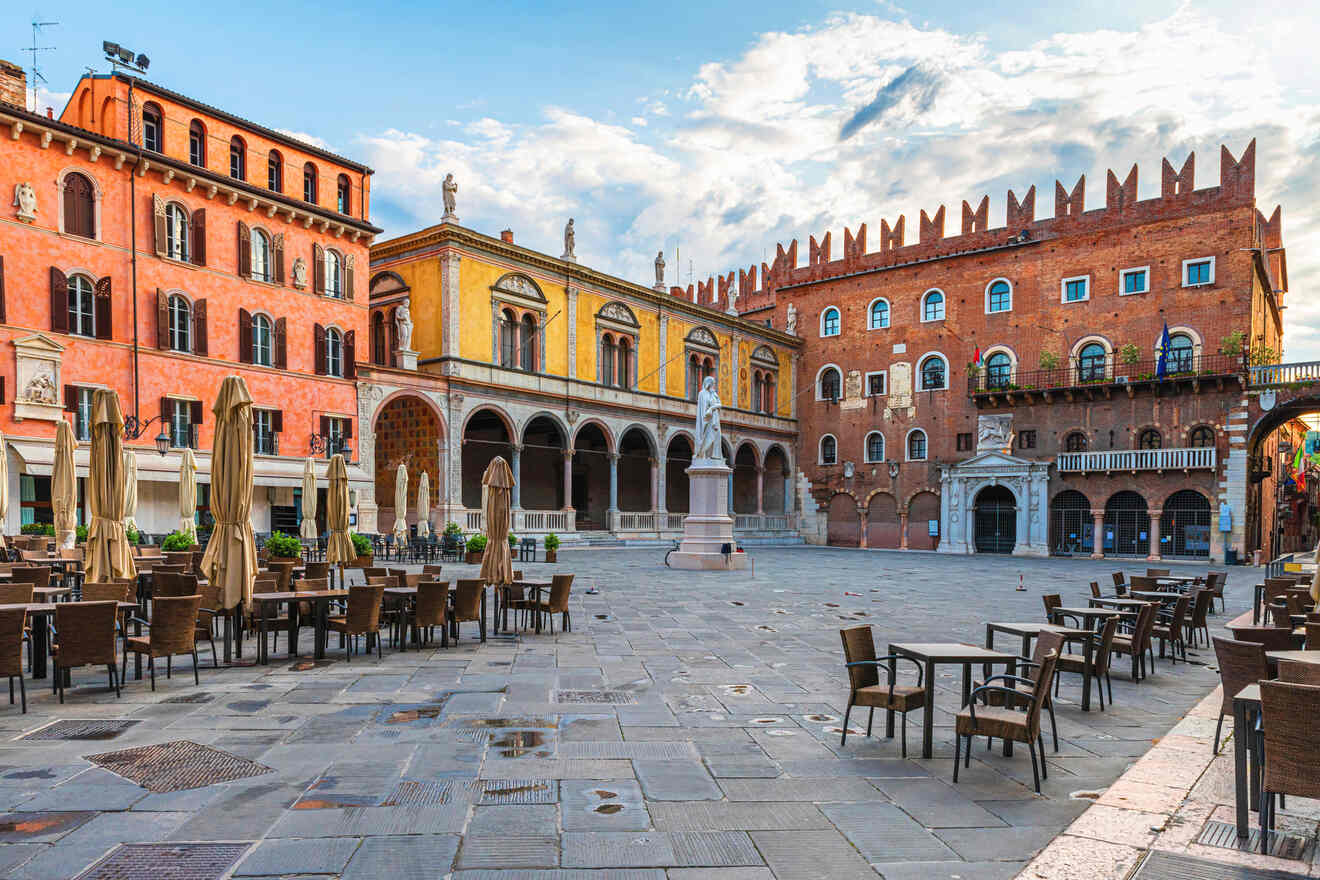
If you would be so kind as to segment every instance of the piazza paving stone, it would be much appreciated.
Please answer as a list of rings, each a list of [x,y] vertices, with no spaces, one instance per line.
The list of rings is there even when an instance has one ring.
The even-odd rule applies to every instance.
[[[318,839],[306,840],[268,840],[261,843],[243,860],[234,873],[236,877],[294,874],[338,874],[343,870],[360,844],[360,838],[342,838],[331,840]]]

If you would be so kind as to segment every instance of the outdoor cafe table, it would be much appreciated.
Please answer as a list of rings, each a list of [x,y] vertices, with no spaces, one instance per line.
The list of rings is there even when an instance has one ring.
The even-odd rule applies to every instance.
[[[551,579],[522,579],[513,581],[513,586],[520,586],[530,591],[529,602],[538,603],[541,589],[549,590],[553,583]],[[503,631],[508,632],[508,605],[507,592],[506,590],[503,604],[502,602]],[[538,635],[541,631],[541,616],[538,612],[534,617],[534,630]],[[498,623],[501,615],[497,612],[496,623]],[[497,625],[496,632],[501,629]]]
[[[32,676],[33,680],[46,678],[48,667],[47,660],[49,652],[49,631],[44,619],[31,627],[32,653]],[[35,602],[30,603],[0,604],[0,610],[25,609],[29,617],[44,618],[54,614],[57,607],[54,603]],[[120,614],[137,610],[137,603],[120,602],[116,604]]]
[[[923,709],[923,732],[922,755],[926,760],[933,757],[933,728],[935,681],[935,669],[937,665],[959,665],[963,666],[962,705],[966,705],[971,697],[971,665],[1004,663],[1009,674],[1016,672],[1017,655],[959,643],[889,643],[886,653],[912,658],[924,667],[923,683],[927,693]],[[892,737],[894,720],[892,712],[886,712],[886,735]],[[1011,756],[1012,742],[1005,739],[1004,753]],[[889,665],[891,677],[896,675],[896,661],[890,660]]]
[[[1115,616],[1122,618],[1127,617],[1135,617],[1135,613],[1095,607],[1082,608],[1076,607],[1059,607],[1050,609],[1051,616],[1055,622],[1065,617],[1075,617],[1081,619],[1084,625],[1096,629],[1096,622]]]
[[[1139,599],[1121,598],[1095,598],[1093,597],[1088,600],[1088,604],[1093,607],[1104,607],[1119,610],[1126,610],[1139,611],[1141,607],[1150,603]]]
[[[1239,691],[1233,698],[1235,803],[1235,820],[1237,837],[1244,840],[1249,834],[1249,813],[1259,801],[1260,775],[1259,763],[1254,760],[1248,776],[1248,740],[1251,735],[1251,717],[1261,709],[1260,689],[1258,684],[1251,684]],[[1272,654],[1293,652],[1268,652]]]
[[[1310,650],[1277,650],[1266,652],[1267,660],[1276,662],[1280,660],[1305,663],[1315,665],[1320,665],[1320,651]]]
[[[1084,654],[1082,711],[1090,711],[1090,685],[1092,676],[1093,634],[1091,630],[1073,628],[1049,623],[1027,622],[991,622],[986,624],[986,640],[985,647],[990,650],[994,650],[994,636],[996,632],[1021,637],[1021,656],[1029,659],[1031,651],[1031,640],[1038,637],[1041,632],[1052,632],[1061,636],[1067,641],[1082,641]]]
[[[1128,594],[1138,600],[1154,602],[1173,602],[1180,598],[1183,598],[1184,594],[1179,592],[1130,590]]]
[[[254,609],[259,609],[257,615],[260,627],[259,632],[258,661],[264,664],[269,662],[266,634],[267,609],[282,603],[289,603],[288,652],[290,657],[296,656],[298,635],[300,625],[298,607],[302,601],[314,604],[314,659],[324,659],[326,652],[328,609],[331,600],[348,598],[347,590],[319,590],[315,591],[301,591],[254,593],[251,598]]]

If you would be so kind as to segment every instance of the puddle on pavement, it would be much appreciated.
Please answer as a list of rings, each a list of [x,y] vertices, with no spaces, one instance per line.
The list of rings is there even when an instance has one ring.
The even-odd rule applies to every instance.
[[[817,723],[835,723],[839,720],[837,716],[835,716],[824,714],[810,714],[805,716],[804,715],[805,720]]]
[[[606,614],[595,614],[594,617],[595,619],[603,621],[607,621],[611,619],[610,615]]]
[[[610,803],[608,804],[602,804],[594,808],[594,812],[607,815],[613,815],[623,810],[623,804]]]
[[[40,770],[19,771],[7,774],[3,777],[6,779],[48,779],[56,777],[56,773],[47,769],[38,769]]]
[[[444,710],[444,705],[439,705],[396,711],[387,717],[384,722],[390,725],[410,723],[420,720],[428,720],[437,718]]]
[[[836,608],[840,606],[836,603],[825,603],[825,607]]]
[[[833,734],[842,734],[844,730],[840,727],[833,726],[824,728],[824,731]],[[865,732],[860,729],[848,728],[847,733],[853,735],[861,735]]]
[[[226,708],[239,713],[255,713],[269,706],[270,700],[243,700],[233,702],[226,704]]]
[[[555,729],[556,723],[547,719],[534,718],[486,717],[488,718],[466,718],[458,719],[453,722],[456,726],[471,728],[508,728]]]
[[[549,789],[549,784],[543,781],[515,786],[492,787],[488,785],[484,789],[484,794],[490,797],[510,797],[515,795],[545,791]]]
[[[0,834],[11,834],[34,835],[44,833],[51,829],[67,823],[69,819],[69,815],[56,813],[52,816],[46,816],[21,820],[0,822]]]
[[[613,799],[618,797],[618,793],[612,791],[601,789],[597,789],[593,791],[596,796],[603,800]]]
[[[533,757],[550,757],[552,751],[540,748],[545,745],[548,739],[547,735],[539,731],[531,730],[514,730],[507,733],[491,742],[492,747],[499,749],[500,757],[513,758],[529,756]]]
[[[728,604],[741,607],[745,605],[745,603],[741,601],[731,600]]]
[[[745,695],[749,693],[750,689],[750,685],[742,684],[737,685],[727,685],[723,686],[723,689],[734,695]]]
[[[1097,801],[1102,795],[1104,790],[1079,790],[1070,793],[1069,798],[1075,800],[1080,800]]]
[[[758,718],[752,719],[752,723],[760,725],[768,725],[781,723],[779,718]]]
[[[754,628],[760,631],[773,632],[777,632],[776,629],[767,625],[759,625]]]

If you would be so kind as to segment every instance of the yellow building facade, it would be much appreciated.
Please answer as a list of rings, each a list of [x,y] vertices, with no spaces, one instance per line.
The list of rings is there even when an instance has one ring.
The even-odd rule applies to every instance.
[[[738,529],[745,537],[794,531],[793,449],[797,431],[794,391],[799,340],[679,292],[647,287],[514,244],[511,232],[497,239],[449,222],[374,245],[371,256],[369,364],[359,365],[360,448],[364,467],[375,462],[374,496],[358,501],[362,531],[390,531],[397,520],[395,474],[400,461],[408,466],[406,523],[417,524],[416,486],[421,472],[427,472],[431,490],[430,529],[454,520],[467,530],[480,527],[480,477],[496,454],[511,462],[517,479],[514,528],[519,534],[557,533],[564,537],[609,532],[623,538],[654,538],[681,531],[688,500],[685,469],[692,456],[696,393],[705,376],[715,376],[721,400],[725,455],[734,471],[730,492]]]

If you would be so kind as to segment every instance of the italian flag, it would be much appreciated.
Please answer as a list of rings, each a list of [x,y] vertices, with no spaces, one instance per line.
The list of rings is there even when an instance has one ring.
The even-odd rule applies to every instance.
[[[973,365],[978,367],[982,366],[982,357],[981,352],[978,345],[975,350],[973,361]]]

